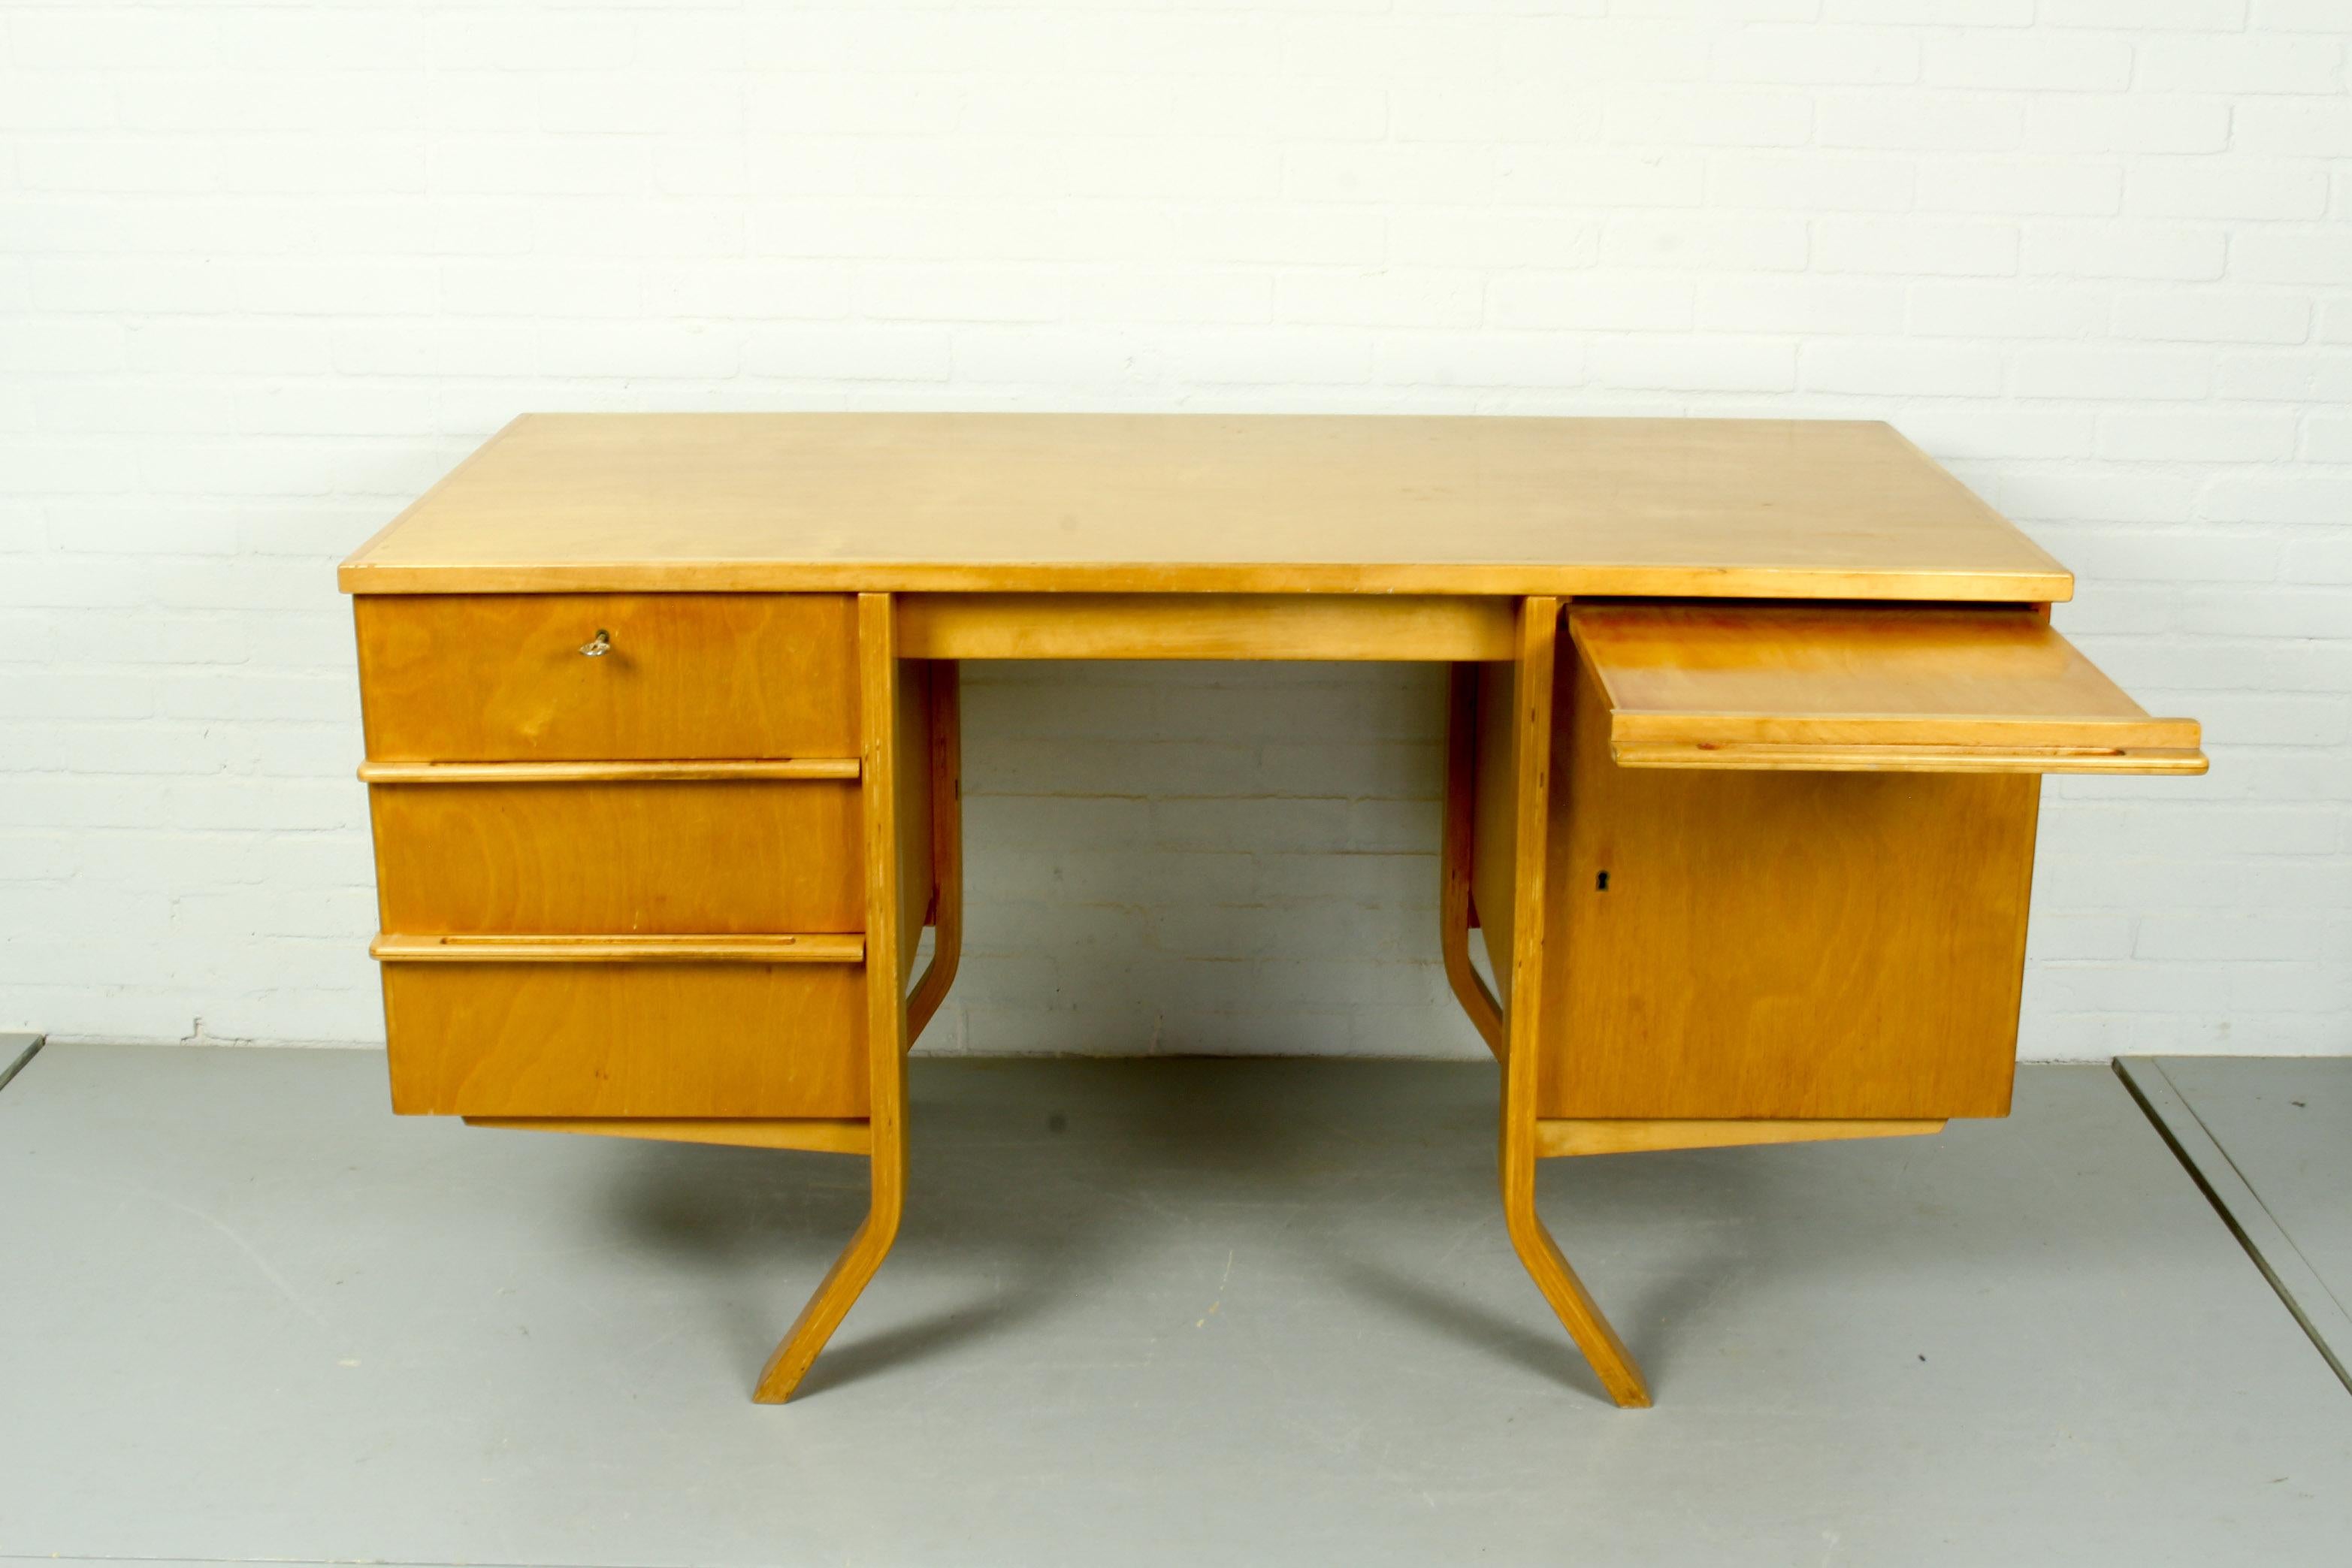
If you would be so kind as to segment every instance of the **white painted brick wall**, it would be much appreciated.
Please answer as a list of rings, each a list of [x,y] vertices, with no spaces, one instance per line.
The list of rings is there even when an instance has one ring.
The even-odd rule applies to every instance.
[[[2055,780],[2047,790],[2024,1052],[2352,1051],[2352,121],[2346,0],[1625,0],[901,6],[81,4],[0,11],[0,1023],[79,1036],[368,1042],[380,1036],[348,610],[332,589],[333,561],[516,411],[539,408],[1008,407],[1886,416],[2081,572],[2063,624],[2153,706],[2206,718],[2215,770],[2202,782]],[[1433,961],[1438,679],[1425,669],[1009,667],[971,672],[972,956],[935,1040],[948,1050],[1475,1051]]]

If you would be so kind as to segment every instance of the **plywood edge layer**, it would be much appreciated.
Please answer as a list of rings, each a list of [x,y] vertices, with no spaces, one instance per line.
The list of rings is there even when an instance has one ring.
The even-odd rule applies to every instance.
[[[871,1152],[871,1124],[865,1119],[633,1118],[561,1118],[467,1116],[463,1120],[471,1126],[817,1152],[865,1155]]]
[[[1405,595],[944,593],[906,595],[898,601],[900,655],[924,659],[1111,659],[1480,662],[1510,657],[1517,601],[1500,597]]]
[[[1537,1122],[1537,1155],[1540,1158],[1680,1149],[1923,1135],[1939,1133],[1947,1124],[1944,1120],[1686,1120],[1545,1118]]]
[[[561,782],[629,782],[856,779],[861,766],[856,758],[809,758],[731,761],[596,761],[465,763],[365,762],[359,767],[358,779],[372,785],[495,784],[530,784]]]
[[[2196,748],[2145,747],[2122,748],[1901,745],[1895,744],[1799,745],[1646,741],[1612,744],[1612,759],[1626,768],[1738,770],[1989,773],[2044,773],[2201,775],[2209,769],[2209,759]]]
[[[1971,604],[2063,602],[2074,597],[2074,577],[2064,570],[1990,571],[1882,570],[1664,564],[1386,563],[1017,563],[921,561],[848,562],[736,560],[571,561],[392,564],[353,558],[339,569],[338,587],[352,594],[423,594],[473,592],[779,591],[1331,594],[1675,597],[1932,601]]]
[[[417,935],[382,933],[370,945],[370,956],[383,962],[543,963],[548,962],[614,963],[642,962],[861,963],[866,953],[863,936],[835,934],[736,936],[630,936]]]
[[[2134,749],[2196,750],[2201,739],[2200,726],[2193,719],[2136,716],[2048,714],[1698,712],[1622,707],[1612,710],[1612,742],[1730,747],[1734,745],[1831,747],[1906,746],[2094,751]]]

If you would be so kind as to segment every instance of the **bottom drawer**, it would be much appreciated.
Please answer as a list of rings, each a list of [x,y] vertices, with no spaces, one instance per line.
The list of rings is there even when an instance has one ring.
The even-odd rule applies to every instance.
[[[396,1113],[530,1117],[862,1117],[869,1113],[862,964],[686,962],[386,962],[383,968],[394,1104]]]

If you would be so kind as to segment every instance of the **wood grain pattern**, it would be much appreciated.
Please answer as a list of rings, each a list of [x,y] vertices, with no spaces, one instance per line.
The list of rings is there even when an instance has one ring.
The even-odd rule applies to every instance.
[[[858,1155],[870,1152],[869,1124],[862,1119],[625,1118],[468,1117],[467,1124],[489,1128],[638,1138],[650,1140]]]
[[[371,790],[382,927],[404,933],[719,934],[856,932],[865,924],[858,790],[855,781],[737,782],[488,784],[461,787],[376,785]]]
[[[1486,713],[1485,723],[1507,725],[1512,731],[1514,856],[1511,986],[1500,1108],[1499,1182],[1507,1232],[1518,1257],[1612,1398],[1619,1406],[1647,1406],[1652,1400],[1641,1370],[1543,1224],[1536,1207],[1537,1102],[1548,1046],[1548,1009],[1538,1005],[1547,965],[1547,845],[1553,800],[1551,784],[1553,696],[1560,605],[1539,596],[1522,606],[1512,706]]]
[[[1353,416],[824,413],[530,415],[519,420],[343,564],[341,582],[351,592],[688,590],[1695,595],[2029,601],[2068,599],[2073,580],[2048,556],[1887,425],[1872,423]]]
[[[1147,660],[1464,661],[1508,659],[1517,608],[1510,599],[1421,596],[1251,594],[963,593],[903,596],[902,634],[908,657],[938,659],[1126,659]]]
[[[1537,1123],[1538,1157],[1566,1157],[1621,1153],[1769,1145],[1935,1134],[1947,1126],[1945,1120],[1875,1121],[1846,1120],[1603,1120],[1545,1118]]]
[[[790,1398],[887,1254],[902,1218],[908,1176],[906,1067],[909,1019],[899,969],[878,960],[863,967],[871,1181],[869,1212],[768,1360],[754,1389],[755,1401],[778,1404]],[[906,712],[893,602],[887,594],[862,594],[857,601],[860,737],[866,845],[868,952],[886,956],[901,950],[900,825],[896,811],[906,796],[899,776]]]
[[[1686,772],[1629,770],[1609,759],[1609,708],[1580,660],[1561,711],[1554,766],[1567,785],[1555,807],[1550,918],[1559,940],[1544,977],[1544,1012],[1553,1020],[1538,1108],[1544,1117],[1932,1119],[2006,1114],[2013,1061],[2040,780],[2032,775]]]
[[[357,599],[354,603],[368,758],[378,762],[755,759],[852,756],[856,748],[856,702],[849,598],[838,595],[522,593]],[[610,632],[611,652],[584,658],[579,647],[599,629]]]
[[[672,961],[656,962],[391,962],[383,970],[394,1111],[403,1113],[527,1117],[864,1117],[868,1102],[863,964]]]
[[[2151,717],[2032,610],[1715,605],[1580,606],[1570,614],[1570,634],[1611,713],[1610,740],[1620,765],[1864,770],[1882,765],[1932,771],[2201,771],[2196,721]]]

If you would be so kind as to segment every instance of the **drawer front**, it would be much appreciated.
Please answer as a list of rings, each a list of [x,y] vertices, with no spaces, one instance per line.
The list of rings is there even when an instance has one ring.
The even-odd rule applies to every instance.
[[[858,729],[854,600],[843,594],[660,594],[368,595],[354,600],[368,757],[376,761],[449,761],[753,758],[856,755]],[[602,632],[604,653],[588,656]]]
[[[717,781],[629,783],[450,783],[374,785],[371,789],[383,930],[408,934],[498,933],[570,935],[818,933],[856,932],[864,925],[859,789],[856,780]]]
[[[387,963],[383,980],[394,1111],[399,1113],[539,1117],[864,1117],[868,1111],[862,965],[855,963]]]

